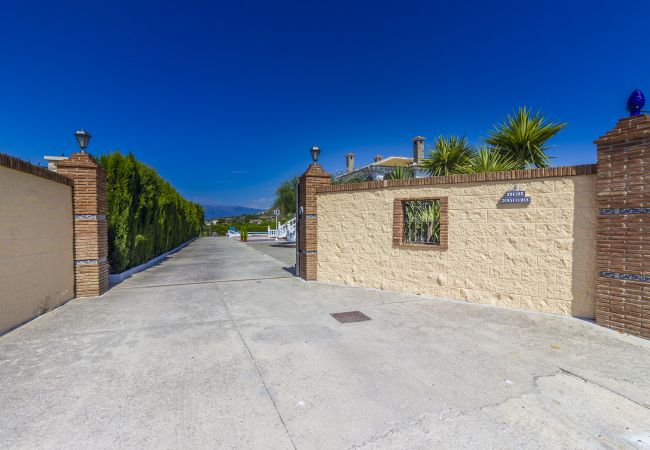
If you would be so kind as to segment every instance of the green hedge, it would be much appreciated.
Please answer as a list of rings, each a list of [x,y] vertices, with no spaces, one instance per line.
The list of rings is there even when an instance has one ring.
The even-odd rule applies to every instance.
[[[125,156],[118,152],[100,157],[100,164],[106,174],[107,186],[107,214],[109,249],[109,260],[111,272],[118,273],[143,263],[161,254],[174,248],[192,238],[199,236],[203,222],[203,207],[181,197],[170,184],[159,176],[154,169],[136,160],[131,154]]]

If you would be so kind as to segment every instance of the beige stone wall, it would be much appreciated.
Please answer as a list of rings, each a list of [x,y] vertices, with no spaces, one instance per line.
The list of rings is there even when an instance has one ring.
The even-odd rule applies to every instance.
[[[441,297],[584,317],[595,317],[596,259],[595,234],[597,213],[594,175],[578,176],[554,177],[516,181],[517,187],[533,199],[530,204],[500,205],[499,201],[504,193],[513,188],[513,181],[495,181],[319,193],[318,198],[318,280]],[[442,251],[418,250],[392,248],[393,199],[408,197],[430,197],[448,196],[449,222],[448,250]]]
[[[0,334],[46,311],[62,304],[74,296],[73,231],[72,188],[68,185],[28,173],[0,166]]]

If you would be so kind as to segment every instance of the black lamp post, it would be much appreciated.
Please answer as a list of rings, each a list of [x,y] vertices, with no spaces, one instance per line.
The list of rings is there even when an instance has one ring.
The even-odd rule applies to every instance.
[[[91,137],[92,137],[90,133],[87,132],[83,129],[82,129],[75,132],[75,136],[82,153],[85,153],[85,149],[86,149],[89,143]]]
[[[318,159],[320,154],[320,150],[318,146],[313,146],[310,150],[312,159],[314,163],[316,163]]]

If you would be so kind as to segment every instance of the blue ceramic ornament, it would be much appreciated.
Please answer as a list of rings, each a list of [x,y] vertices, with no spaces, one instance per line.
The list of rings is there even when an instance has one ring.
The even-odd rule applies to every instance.
[[[626,108],[630,115],[631,116],[636,116],[640,115],[642,109],[645,104],[645,97],[643,93],[639,89],[635,89],[630,95],[628,99]]]

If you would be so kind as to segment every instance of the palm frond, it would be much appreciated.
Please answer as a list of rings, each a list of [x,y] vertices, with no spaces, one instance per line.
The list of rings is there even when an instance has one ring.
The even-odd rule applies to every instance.
[[[429,155],[424,161],[422,166],[430,175],[437,176],[462,173],[466,173],[471,160],[474,155],[474,149],[468,142],[466,137],[452,136],[447,137],[441,136],[435,139],[433,147]]]
[[[406,202],[404,209],[405,224],[404,231],[404,238],[406,242],[413,243],[440,243],[440,204],[439,200],[424,200],[422,201],[413,200]],[[417,242],[412,241],[415,238]]]
[[[496,125],[494,129],[485,140],[487,144],[496,149],[503,155],[510,159],[517,165],[517,170],[529,167],[549,167],[551,157],[547,153],[550,147],[547,142],[566,126],[566,122],[560,123],[549,122],[542,112],[538,111],[533,114],[531,110],[524,106],[520,108],[511,115],[507,116],[503,123]]]
[[[477,150],[469,165],[469,172],[474,173],[480,173],[495,172],[515,170],[518,168],[518,164],[515,162],[508,156],[502,153],[496,148],[489,148],[485,146]]]

